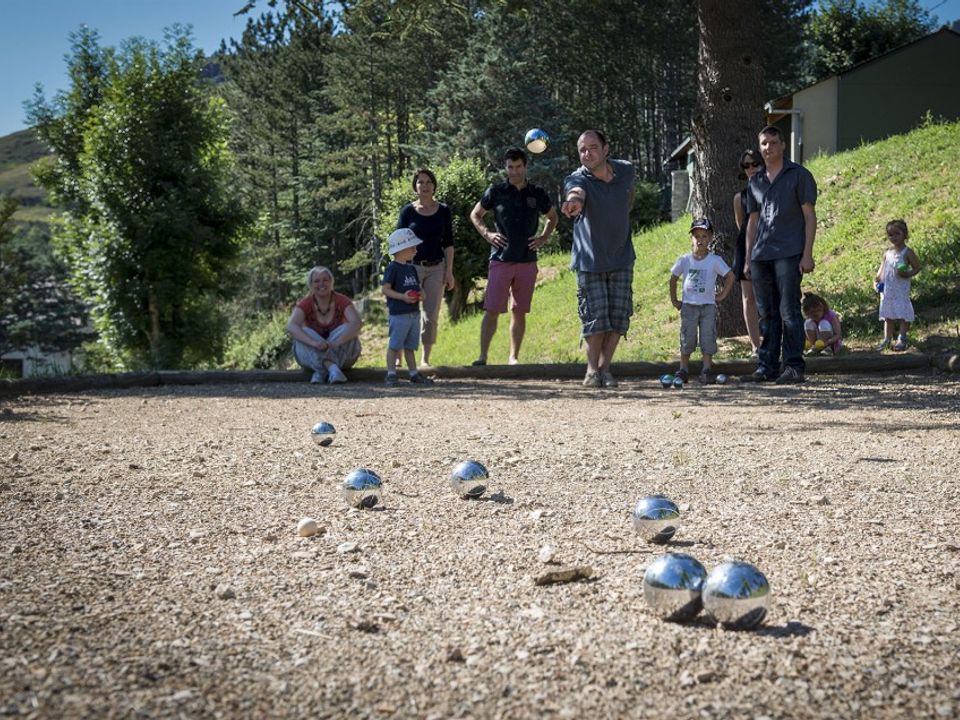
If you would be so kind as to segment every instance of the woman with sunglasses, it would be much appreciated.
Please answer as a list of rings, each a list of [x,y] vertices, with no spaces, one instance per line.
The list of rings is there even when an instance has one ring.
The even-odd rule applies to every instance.
[[[733,197],[733,206],[736,224],[739,230],[732,269],[741,289],[744,319],[752,349],[751,358],[756,359],[761,340],[759,325],[759,316],[751,280],[744,277],[746,234],[747,223],[746,202],[747,187],[745,187]],[[740,180],[746,180],[748,186],[751,177],[763,169],[764,165],[761,154],[757,150],[749,149],[743,152],[740,159]]]

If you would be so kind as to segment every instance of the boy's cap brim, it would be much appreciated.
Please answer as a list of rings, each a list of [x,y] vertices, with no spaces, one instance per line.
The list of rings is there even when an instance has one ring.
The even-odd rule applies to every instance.
[[[394,255],[398,252],[421,244],[422,240],[409,228],[401,228],[393,232],[388,238],[388,251],[390,255]]]

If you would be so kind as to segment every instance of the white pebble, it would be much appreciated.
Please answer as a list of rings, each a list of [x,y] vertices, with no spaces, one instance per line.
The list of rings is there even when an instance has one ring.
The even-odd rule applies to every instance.
[[[318,522],[314,519],[309,517],[304,517],[298,522],[297,531],[299,536],[304,537],[309,537],[315,535],[319,530]]]

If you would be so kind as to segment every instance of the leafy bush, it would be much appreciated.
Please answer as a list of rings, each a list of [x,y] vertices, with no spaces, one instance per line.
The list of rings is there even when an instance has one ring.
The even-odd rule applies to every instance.
[[[265,318],[253,319],[233,329],[225,356],[225,367],[233,369],[269,369],[281,366],[284,356],[291,351],[291,340],[286,330],[286,326],[289,319],[289,311],[277,310]]]

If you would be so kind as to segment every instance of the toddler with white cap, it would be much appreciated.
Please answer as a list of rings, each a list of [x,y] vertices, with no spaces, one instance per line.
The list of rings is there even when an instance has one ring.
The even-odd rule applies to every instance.
[[[387,372],[385,380],[386,385],[392,387],[398,385],[397,364],[402,351],[408,368],[410,383],[430,385],[433,381],[417,372],[415,353],[419,346],[420,326],[420,301],[422,293],[416,269],[412,261],[416,254],[416,247],[422,242],[410,228],[401,228],[393,232],[388,238],[388,251],[393,258],[384,272],[382,280],[382,289],[387,301],[389,320],[389,341],[386,356]]]

